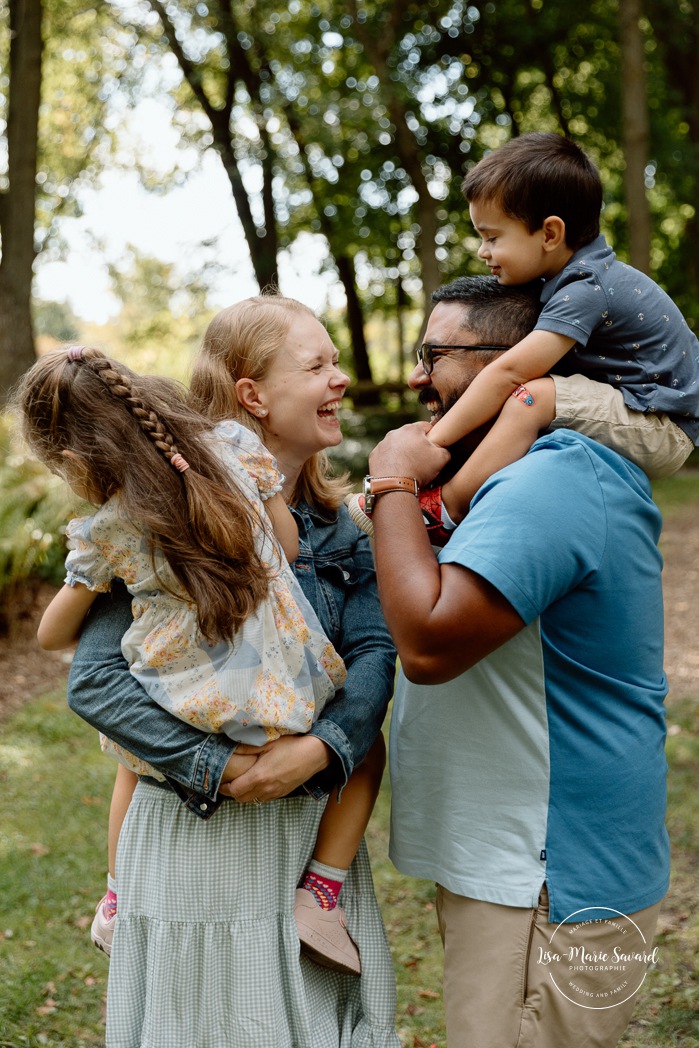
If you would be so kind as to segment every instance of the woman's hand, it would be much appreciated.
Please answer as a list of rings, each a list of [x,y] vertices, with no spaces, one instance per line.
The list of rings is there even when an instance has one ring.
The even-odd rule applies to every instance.
[[[224,771],[221,782],[230,783],[234,780],[242,775],[253,767],[257,760],[259,755],[259,750],[252,747],[239,746],[231,756]]]
[[[332,751],[323,741],[312,735],[285,735],[261,749],[243,745],[239,745],[226,766],[219,791],[220,795],[245,803],[274,800],[287,795],[314,775],[329,765]],[[248,754],[256,754],[253,765],[241,774],[234,770],[236,758],[240,760],[250,759]]]

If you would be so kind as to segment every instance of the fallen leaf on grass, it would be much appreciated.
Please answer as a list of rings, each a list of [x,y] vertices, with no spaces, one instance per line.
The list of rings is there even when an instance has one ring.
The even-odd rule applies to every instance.
[[[431,990],[424,989],[417,992],[419,997],[434,1000],[439,999],[440,995],[438,992]]]
[[[91,796],[86,794],[81,797],[81,803],[86,806],[95,806],[100,807],[103,803],[103,798],[96,796]]]
[[[53,1014],[57,1010],[58,1006],[57,1002],[49,997],[43,1005],[36,1008],[37,1015],[46,1016]]]
[[[42,857],[47,855],[50,853],[50,849],[42,843],[37,842],[30,845],[30,850],[35,856]]]

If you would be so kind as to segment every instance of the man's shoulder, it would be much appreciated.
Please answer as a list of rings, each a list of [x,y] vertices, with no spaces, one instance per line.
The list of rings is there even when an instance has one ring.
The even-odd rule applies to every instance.
[[[643,476],[641,470],[609,448],[577,431],[565,428],[557,428],[541,435],[532,445],[528,453],[519,461],[524,469],[534,469],[539,470],[545,468],[559,470],[571,468],[571,459],[578,459],[582,462],[589,462],[591,468],[598,464],[614,468],[628,466],[638,475]]]
[[[502,497],[510,489],[515,498],[540,501],[550,498],[557,503],[563,500],[578,504],[597,496],[610,507],[618,502],[628,506],[631,496],[646,501],[652,499],[650,483],[644,472],[637,466],[608,447],[576,431],[561,428],[545,433],[536,440],[525,456],[496,474],[482,486],[476,498],[484,498],[496,490]]]

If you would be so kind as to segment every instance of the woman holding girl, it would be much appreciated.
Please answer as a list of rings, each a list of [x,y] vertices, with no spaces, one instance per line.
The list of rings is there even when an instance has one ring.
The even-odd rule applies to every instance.
[[[210,330],[192,388],[216,422],[236,414],[254,419],[284,473],[283,490],[298,523],[300,554],[293,568],[325,631],[346,661],[347,683],[304,734],[283,734],[260,751],[237,744],[224,734],[204,734],[173,716],[141,690],[119,653],[118,640],[129,624],[130,606],[113,597],[92,609],[73,666],[69,699],[74,709],[163,778],[141,777],[121,832],[118,863],[119,909],[109,983],[107,1044],[127,1048],[138,1045],[267,1048],[396,1046],[393,973],[363,844],[349,868],[342,895],[348,927],[361,957],[362,977],[324,970],[301,955],[294,915],[297,888],[313,855],[323,864],[323,834],[317,835],[323,807],[312,798],[334,787],[336,796],[374,741],[392,689],[393,651],[380,615],[370,552],[340,504],[345,489],[325,472],[322,451],[341,440],[335,412],[347,384],[327,333],[308,310],[273,296],[226,310]],[[235,779],[228,792],[254,804],[222,802],[222,783]],[[243,758],[250,769],[238,776]],[[304,791],[285,797],[304,783]]]

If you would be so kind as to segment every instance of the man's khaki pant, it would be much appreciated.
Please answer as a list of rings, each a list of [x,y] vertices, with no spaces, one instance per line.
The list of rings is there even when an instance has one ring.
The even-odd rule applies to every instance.
[[[448,1048],[614,1048],[628,1024],[637,996],[610,1007],[584,1007],[570,1001],[551,980],[551,969],[541,962],[542,951],[551,950],[551,936],[557,949],[563,949],[562,932],[556,932],[557,925],[548,923],[548,894],[544,885],[537,909],[516,908],[477,901],[457,895],[437,885],[437,915],[444,948],[444,994]],[[620,941],[618,928],[597,921],[575,931],[575,946],[593,951],[609,951],[609,955]],[[661,903],[627,916],[641,929],[650,952]],[[600,987],[609,988],[609,975],[600,978]]]

